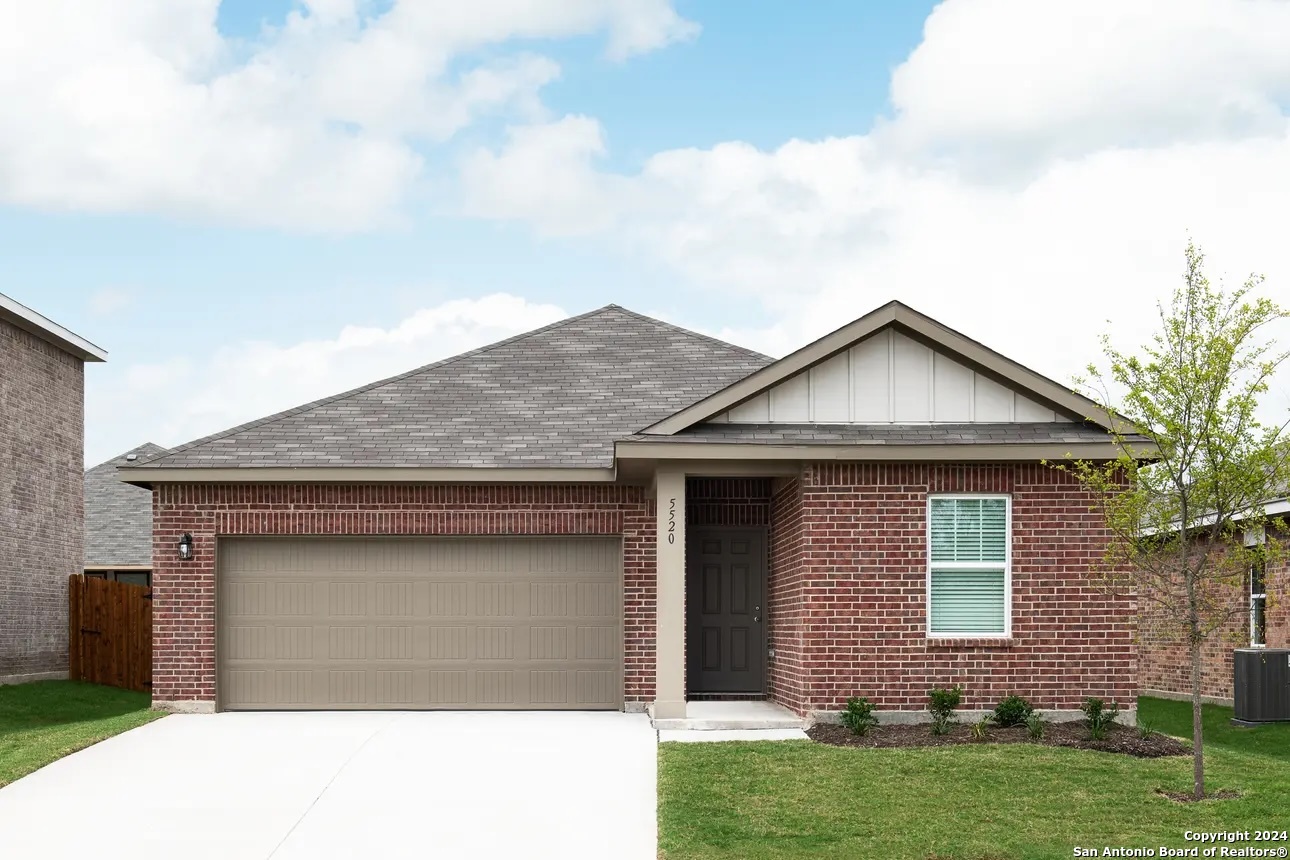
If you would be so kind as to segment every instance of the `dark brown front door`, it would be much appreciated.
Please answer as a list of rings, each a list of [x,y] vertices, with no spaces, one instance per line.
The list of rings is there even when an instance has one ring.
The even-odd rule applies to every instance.
[[[765,602],[767,571],[766,530],[757,528],[691,527],[688,534],[686,569],[687,591],[687,690],[692,693],[764,693],[766,647]]]

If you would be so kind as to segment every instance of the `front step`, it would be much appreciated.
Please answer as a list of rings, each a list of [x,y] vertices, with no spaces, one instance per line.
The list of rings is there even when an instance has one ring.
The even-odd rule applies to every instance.
[[[768,701],[698,701],[687,703],[686,716],[682,718],[652,719],[653,727],[659,730],[710,731],[797,730],[805,729],[808,722],[781,705]]]

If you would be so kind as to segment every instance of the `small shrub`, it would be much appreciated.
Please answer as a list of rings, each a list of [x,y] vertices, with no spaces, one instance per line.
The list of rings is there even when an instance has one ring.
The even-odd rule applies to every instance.
[[[977,740],[984,740],[987,736],[987,730],[993,719],[993,714],[987,713],[981,717],[981,719],[974,723],[971,729],[973,738]]]
[[[1119,712],[1119,707],[1113,703],[1108,706],[1101,698],[1089,697],[1081,707],[1085,716],[1090,735],[1090,740],[1101,740],[1105,739]]]
[[[1046,730],[1046,723],[1042,716],[1037,713],[1032,713],[1025,721],[1029,736],[1032,740],[1039,740],[1043,738]]]
[[[1025,698],[1010,694],[1000,701],[994,710],[993,716],[996,723],[1001,727],[1020,726],[1026,724],[1034,710],[1030,704]]]
[[[867,734],[870,729],[876,727],[879,721],[874,712],[875,706],[864,697],[852,697],[847,700],[846,710],[841,713],[841,723],[856,735],[863,736]]]
[[[1155,733],[1154,728],[1140,718],[1136,725],[1136,730],[1139,737],[1144,740],[1148,738]]]
[[[955,718],[954,711],[960,706],[963,691],[961,686],[956,686],[949,688],[933,688],[929,693],[929,703],[928,710],[931,714],[932,734],[937,735],[944,735],[948,733]]]

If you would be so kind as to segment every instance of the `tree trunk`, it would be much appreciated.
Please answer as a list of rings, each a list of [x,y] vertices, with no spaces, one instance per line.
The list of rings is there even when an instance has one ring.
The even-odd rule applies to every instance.
[[[1201,692],[1201,643],[1194,634],[1190,637],[1190,646],[1193,728],[1193,761],[1194,797],[1199,800],[1205,797],[1204,775],[1203,730]]]

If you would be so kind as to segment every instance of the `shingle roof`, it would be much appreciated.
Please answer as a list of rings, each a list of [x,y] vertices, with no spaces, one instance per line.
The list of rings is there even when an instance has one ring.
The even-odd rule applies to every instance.
[[[1085,423],[1054,423],[892,424],[849,425],[795,424],[701,424],[672,435],[635,434],[622,440],[658,443],[752,443],[810,445],[849,444],[900,445],[1047,443],[1096,443],[1109,441],[1106,429]]]
[[[88,470],[85,474],[85,565],[90,566],[131,565],[150,565],[152,557],[152,491],[120,482],[117,473],[118,466],[133,465],[142,460],[164,453],[167,449],[151,443],[146,443]],[[131,461],[126,458],[133,454],[138,459]]]
[[[609,467],[613,464],[613,441],[647,426],[772,362],[766,356],[611,305],[382,381],[264,418],[187,444],[140,465],[151,467]]]

